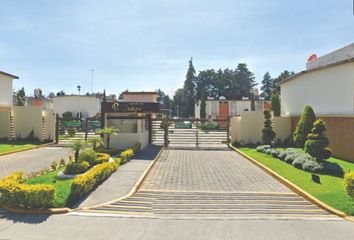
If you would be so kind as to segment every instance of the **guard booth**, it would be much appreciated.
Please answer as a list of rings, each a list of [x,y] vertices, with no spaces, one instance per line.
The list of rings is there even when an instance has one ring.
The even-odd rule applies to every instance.
[[[152,118],[156,118],[156,115],[160,113],[160,103],[157,102],[157,92],[123,92],[123,101],[105,102],[101,103],[101,119],[102,129],[107,127],[117,129],[118,133],[110,135],[110,147],[121,149],[125,149],[133,145],[134,143],[139,142],[142,144],[142,148],[151,143],[152,135],[151,130]]]

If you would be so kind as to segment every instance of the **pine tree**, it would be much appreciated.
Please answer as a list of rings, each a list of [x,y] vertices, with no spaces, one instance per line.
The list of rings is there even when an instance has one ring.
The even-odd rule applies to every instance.
[[[269,110],[264,110],[264,116],[265,120],[264,123],[264,127],[262,130],[262,142],[265,144],[269,145],[273,142],[276,135],[276,134],[273,129],[273,124],[271,118],[271,114]]]
[[[294,71],[290,71],[286,70],[282,72],[278,77],[274,79],[273,84],[273,93],[277,93],[280,94],[280,86],[277,85],[277,83],[294,75],[295,75],[295,72]]]
[[[200,110],[200,117],[201,119],[205,119],[206,117],[206,100],[205,93],[206,92],[202,91],[201,99]]]
[[[262,82],[261,91],[262,91],[261,96],[265,98],[265,100],[270,100],[271,96],[272,96],[274,81],[269,73],[270,72],[266,72],[263,78]]]
[[[329,142],[329,140],[325,133],[326,129],[326,126],[324,121],[320,119],[316,121],[315,121],[313,125],[313,127],[310,134],[308,134],[308,139],[305,143],[305,151],[310,154],[310,155],[316,159],[316,161],[321,162],[324,160],[329,158],[332,154],[332,149],[328,148]]]
[[[104,88],[103,94],[103,98],[102,102],[105,103],[106,103],[107,99],[106,98],[106,93]]]
[[[253,93],[251,96],[251,111],[255,111],[255,98]]]
[[[24,106],[25,104],[25,92],[24,88],[21,88],[21,89],[17,91],[16,96],[17,102],[17,106]]]
[[[189,67],[186,75],[186,79],[184,83],[184,97],[183,106],[181,114],[185,117],[190,117],[194,116],[195,93],[195,79],[196,81],[195,71],[192,60],[192,57],[189,62]]]
[[[235,84],[237,85],[236,94],[236,99],[242,99],[242,97],[246,97],[250,98],[254,86],[258,85],[256,84],[254,74],[250,71],[245,63],[239,63],[236,68],[234,72],[235,80]]]
[[[316,118],[315,114],[313,110],[310,106],[306,105],[304,109],[304,111],[297,125],[293,135],[293,139],[296,146],[303,148],[308,135],[311,131],[313,124],[316,120]]]
[[[276,93],[272,95],[271,100],[272,105],[272,109],[274,113],[274,116],[280,116],[281,112],[281,109],[280,98],[279,94]]]

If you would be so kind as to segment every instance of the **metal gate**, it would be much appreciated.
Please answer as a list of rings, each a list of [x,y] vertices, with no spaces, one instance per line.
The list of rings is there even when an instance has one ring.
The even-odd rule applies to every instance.
[[[165,130],[161,128],[161,120],[156,119],[152,119],[152,125],[151,123],[152,133],[152,138],[151,140],[152,144],[156,145],[180,148],[214,148],[225,147],[229,142],[229,118],[223,119],[217,119],[213,120],[205,119],[170,119],[169,125],[167,130],[167,134],[165,136]]]
[[[57,114],[56,121],[56,143],[64,143],[71,144],[74,140],[78,140],[78,139],[86,141],[94,137],[99,136],[98,130],[100,130],[101,126],[101,121],[96,118],[60,118]]]

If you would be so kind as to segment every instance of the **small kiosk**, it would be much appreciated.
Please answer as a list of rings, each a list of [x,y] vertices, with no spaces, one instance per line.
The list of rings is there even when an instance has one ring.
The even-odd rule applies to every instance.
[[[111,135],[110,140],[110,146],[115,148],[122,149],[128,148],[138,141],[142,144],[142,148],[151,143],[152,136],[151,127],[151,119],[156,117],[160,113],[161,105],[157,100],[158,94],[155,92],[129,92],[127,91],[123,93],[123,99],[119,101],[109,102],[103,102],[101,106],[101,124],[103,129],[107,127],[119,130],[117,134]]]

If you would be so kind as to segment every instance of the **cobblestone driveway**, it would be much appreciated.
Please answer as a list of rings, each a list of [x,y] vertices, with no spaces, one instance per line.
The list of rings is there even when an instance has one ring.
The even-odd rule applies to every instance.
[[[238,154],[233,151],[223,150],[212,150],[208,151],[202,150],[165,150],[147,177],[142,187],[142,190],[177,191],[215,191],[228,192],[232,191],[243,192],[290,192],[290,190],[270,176]]]
[[[51,146],[52,147],[44,147],[25,151],[2,156],[0,156],[0,178],[1,178],[15,171],[21,171],[30,172],[35,171],[46,168],[54,161],[58,161],[62,158],[68,159],[71,152],[71,148],[67,148]]]

